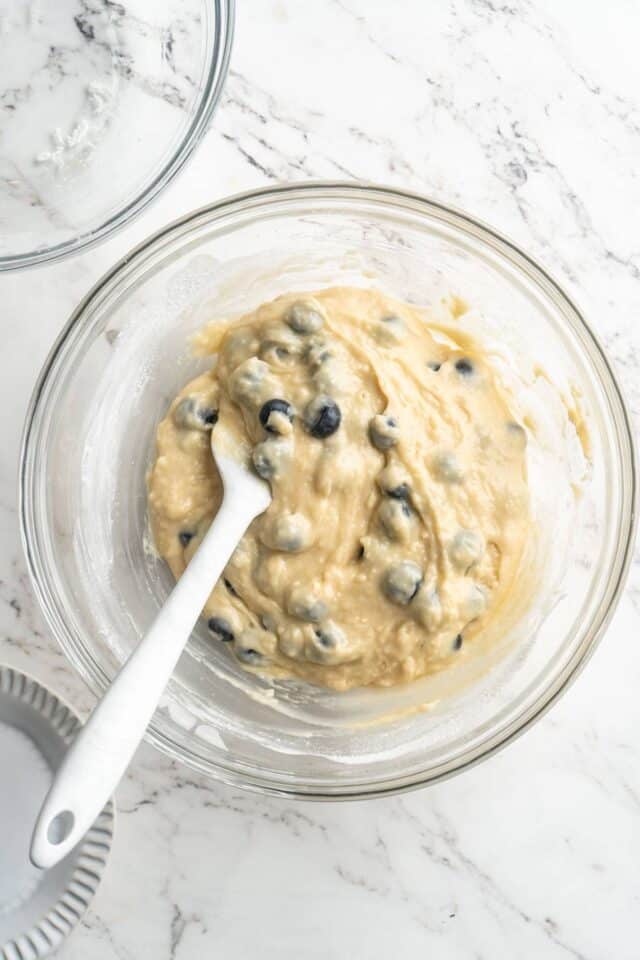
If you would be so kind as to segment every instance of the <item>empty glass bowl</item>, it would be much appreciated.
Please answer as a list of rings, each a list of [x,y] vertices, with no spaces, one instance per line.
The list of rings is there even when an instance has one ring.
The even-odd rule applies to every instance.
[[[205,132],[219,98],[226,75],[233,31],[233,0],[133,0],[93,4],[64,0],[36,3],[31,0],[0,0],[0,271],[57,259],[94,243],[130,220],[173,178]]]
[[[576,307],[548,275],[508,241],[466,215],[402,191],[356,185],[321,183],[268,189],[216,203],[175,222],[142,244],[104,276],[74,312],[42,370],[27,418],[21,464],[21,518],[28,565],[49,626],[73,664],[99,694],[148,627],[172,585],[169,572],[153,553],[147,532],[145,475],[153,455],[154,431],[174,393],[204,365],[189,350],[188,337],[211,318],[247,310],[285,290],[317,288],[329,284],[376,285],[401,299],[428,305],[453,290],[473,306],[458,322],[483,337],[504,379],[511,381],[532,425],[528,464],[536,532],[527,548],[527,564],[537,583],[531,608],[515,611],[502,640],[484,660],[392,690],[365,689],[339,694],[298,683],[266,680],[244,673],[223,645],[212,644],[204,627],[196,628],[149,730],[149,740],[171,756],[226,782],[280,794],[318,798],[363,797],[427,783],[462,769],[507,742],[541,714],[570,681],[600,638],[617,601],[629,561],[635,514],[635,475],[630,422],[608,361]]]

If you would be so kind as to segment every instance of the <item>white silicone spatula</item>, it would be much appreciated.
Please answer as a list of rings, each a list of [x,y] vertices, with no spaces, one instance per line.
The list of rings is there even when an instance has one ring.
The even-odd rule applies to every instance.
[[[176,584],[148,632],[122,668],[72,745],[59,769],[41,810],[32,838],[31,859],[36,866],[47,869],[60,861],[87,832],[117,786],[143,736],[183,649],[210,593],[251,521],[268,507],[271,497],[268,485],[231,457],[219,450],[220,423],[212,433],[212,450],[223,482],[224,498],[219,511],[181,578]]]

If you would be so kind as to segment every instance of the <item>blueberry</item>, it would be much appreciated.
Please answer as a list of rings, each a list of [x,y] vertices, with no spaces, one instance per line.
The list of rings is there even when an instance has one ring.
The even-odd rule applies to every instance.
[[[474,373],[474,367],[472,363],[469,359],[465,358],[461,358],[456,361],[455,366],[455,370],[463,376],[468,377]]]
[[[407,478],[407,473],[401,465],[397,464],[391,463],[382,470],[377,479],[380,488],[385,494],[393,499],[409,499],[411,490],[410,484]]]
[[[335,401],[325,395],[320,395],[310,402],[305,411],[304,419],[307,430],[314,438],[324,439],[335,433],[341,424],[341,410]]]
[[[210,430],[218,420],[218,411],[209,405],[201,403],[200,398],[196,395],[184,397],[177,405],[173,413],[174,421],[179,427],[204,431]]]
[[[410,488],[407,482],[400,484],[392,489],[388,489],[385,491],[389,497],[396,500],[407,501],[410,497]]]
[[[395,417],[384,414],[378,414],[371,419],[369,426],[369,436],[372,443],[376,448],[382,451],[386,451],[396,445],[399,439],[399,427],[398,422]]]
[[[353,658],[353,649],[348,642],[346,634],[339,626],[331,621],[326,621],[321,625],[314,627],[313,634],[306,644],[305,651],[307,659],[317,663],[333,665]]]
[[[412,605],[412,609],[415,613],[418,619],[429,632],[435,632],[441,624],[443,617],[443,612],[441,600],[436,586],[430,588],[422,587],[419,592]]]
[[[292,455],[293,448],[289,438],[276,438],[263,441],[254,448],[252,455],[253,466],[260,477],[266,480],[270,480],[282,474],[289,463]]]
[[[269,373],[269,368],[267,364],[255,356],[251,356],[233,370],[233,376],[245,386],[254,386],[263,382]]]
[[[463,644],[463,638],[462,634],[457,634],[453,642],[452,648],[455,652],[461,649]]]
[[[258,475],[267,481],[275,476],[276,470],[275,464],[271,456],[268,443],[261,443],[256,446],[252,454],[252,459],[253,465]]]
[[[306,622],[317,623],[326,618],[328,614],[328,609],[325,602],[304,588],[297,588],[291,592],[288,602],[287,608],[289,613],[293,616]]]
[[[264,661],[265,657],[260,648],[263,644],[263,638],[268,638],[270,635],[256,628],[248,628],[241,633],[236,639],[234,645],[234,652],[237,658],[243,663],[252,666],[260,665]]]
[[[484,543],[482,537],[475,532],[467,529],[461,529],[455,535],[449,545],[448,552],[451,562],[458,568],[466,571],[478,561],[484,552]]]
[[[235,655],[240,661],[248,665],[257,665],[261,663],[263,659],[262,654],[257,650],[249,646],[236,646],[234,648]]]
[[[422,570],[412,561],[405,560],[392,564],[386,571],[383,578],[383,588],[386,595],[391,601],[400,605],[408,605],[416,595],[422,582],[423,576]]]
[[[218,639],[226,643],[230,643],[234,641],[235,637],[233,630],[230,624],[226,619],[219,617],[211,617],[208,621],[207,625],[212,634]]]
[[[270,541],[266,544],[273,549],[285,552],[296,553],[306,548],[309,544],[311,537],[311,526],[307,517],[299,513],[284,513],[273,518],[271,530],[266,533]]]
[[[181,531],[178,535],[179,542],[183,548],[186,548],[191,541],[195,535],[195,533],[190,531]]]
[[[337,641],[335,631],[333,631],[317,627],[314,631],[316,637],[321,646],[327,649],[331,649],[335,647]]]
[[[291,329],[300,334],[309,334],[317,332],[324,325],[324,318],[320,311],[310,304],[303,301],[298,301],[291,306],[287,312],[285,319]]]
[[[411,511],[407,502],[403,500],[383,499],[380,504],[378,511],[379,521],[385,533],[389,539],[402,542],[408,540],[412,525],[410,521]]]
[[[440,369],[442,364],[440,362],[436,361],[428,361],[427,365],[429,369],[437,373]]]
[[[304,609],[300,611],[301,619],[311,622],[318,622],[326,617],[328,612],[326,604],[321,600],[317,599]]]
[[[356,554],[356,560],[359,561],[363,559],[365,555],[365,548],[363,544],[361,543],[358,548]]]
[[[279,434],[283,432],[283,418],[291,424],[294,416],[292,406],[287,401],[277,398],[273,398],[264,403],[260,410],[259,415],[260,422],[267,432],[275,434]]]

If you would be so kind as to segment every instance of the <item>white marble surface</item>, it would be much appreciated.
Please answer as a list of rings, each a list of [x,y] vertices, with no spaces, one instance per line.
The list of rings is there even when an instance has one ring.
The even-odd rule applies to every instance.
[[[466,208],[505,231],[544,262],[579,300],[615,362],[635,416],[640,415],[640,57],[640,7],[635,0],[612,0],[606,5],[578,0],[416,0],[390,4],[380,0],[241,0],[232,68],[221,107],[191,166],[142,219],[98,249],[58,266],[0,279],[3,344],[0,361],[0,659],[32,672],[86,710],[91,699],[46,633],[29,587],[18,538],[15,481],[20,428],[32,382],[53,338],[78,299],[113,260],[156,227],[194,206],[231,192],[279,180],[337,176],[365,178],[411,187]],[[92,910],[60,954],[65,960],[197,960],[204,958],[367,958],[438,956],[446,960],[587,958],[591,960],[636,960],[640,951],[640,563],[637,555],[628,589],[602,645],[572,689],[544,720],[509,749],[458,779],[403,797],[359,804],[304,805],[265,799],[207,783],[144,747],[118,793],[119,820],[112,864]]]
[[[98,230],[152,182],[173,156],[176,145],[183,141],[201,99],[200,78],[208,76],[208,56],[202,23],[208,0],[107,0],[0,0],[0,256],[25,256],[73,242],[77,236]],[[123,147],[128,156],[122,164]]]

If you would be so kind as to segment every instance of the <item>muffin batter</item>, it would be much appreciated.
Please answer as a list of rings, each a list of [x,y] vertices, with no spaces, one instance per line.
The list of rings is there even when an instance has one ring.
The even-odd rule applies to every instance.
[[[179,578],[219,507],[223,491],[211,454],[209,432],[221,420],[257,473],[270,483],[273,499],[268,511],[252,523],[204,608],[213,644],[227,644],[241,663],[252,670],[295,676],[339,691],[365,685],[394,685],[431,673],[466,655],[499,615],[511,590],[517,589],[520,562],[529,526],[525,429],[514,420],[509,398],[480,348],[444,335],[415,309],[366,289],[334,288],[312,294],[284,295],[236,321],[210,324],[198,338],[201,352],[215,356],[211,371],[190,382],[173,402],[157,433],[157,457],[149,476],[149,503],[155,546]]]

